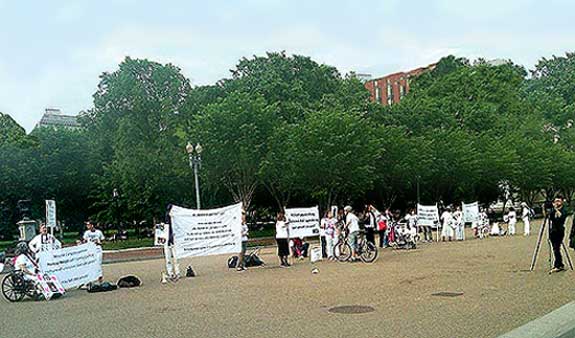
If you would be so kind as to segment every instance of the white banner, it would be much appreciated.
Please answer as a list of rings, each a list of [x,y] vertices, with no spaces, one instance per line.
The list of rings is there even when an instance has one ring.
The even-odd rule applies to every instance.
[[[320,232],[319,211],[318,205],[314,207],[306,208],[299,208],[285,209],[286,218],[289,223],[289,238],[299,238],[319,236]]]
[[[66,289],[76,288],[80,286],[97,280],[102,274],[102,252],[101,247],[90,242],[82,245],[47,251],[42,251],[38,254],[39,260],[39,267],[42,273],[52,276],[56,276],[62,286]]]
[[[56,204],[54,200],[46,200],[46,227],[49,228],[55,228],[56,226]]]
[[[437,205],[430,206],[426,206],[418,204],[417,209],[417,214],[418,226],[436,226],[439,220],[439,213]]]
[[[181,258],[195,256],[202,256],[235,253],[241,252],[242,203],[238,204],[218,209],[204,210],[185,209],[181,207],[173,206],[170,212],[171,224],[173,232],[176,257]]]
[[[463,219],[464,223],[471,223],[478,222],[479,220],[479,205],[478,201],[473,203],[467,204],[463,203]]]

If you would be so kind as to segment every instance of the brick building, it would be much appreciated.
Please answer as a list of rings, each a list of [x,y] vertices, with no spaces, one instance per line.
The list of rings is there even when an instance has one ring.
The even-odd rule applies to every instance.
[[[406,72],[400,72],[392,74],[379,78],[370,80],[365,82],[365,86],[371,94],[371,99],[373,102],[377,102],[384,105],[391,105],[399,102],[410,90],[410,79],[415,77],[426,71],[433,70],[437,64],[432,64],[428,66],[419,68]]]

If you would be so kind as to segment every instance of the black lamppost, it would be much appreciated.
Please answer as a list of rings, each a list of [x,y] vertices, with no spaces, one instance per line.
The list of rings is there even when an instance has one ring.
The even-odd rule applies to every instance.
[[[203,149],[199,143],[195,146],[188,142],[186,147],[186,151],[189,157],[189,166],[193,169],[194,173],[195,186],[196,196],[196,205],[197,209],[201,209],[200,198],[200,192],[199,185],[198,172],[201,167],[201,153]]]

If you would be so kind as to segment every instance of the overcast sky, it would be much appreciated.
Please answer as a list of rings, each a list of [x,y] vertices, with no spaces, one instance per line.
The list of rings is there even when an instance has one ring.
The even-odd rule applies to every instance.
[[[16,1],[0,0],[0,111],[9,114],[29,131],[34,127],[46,107],[61,108],[64,113],[75,114],[92,106],[92,97],[102,72],[115,70],[124,57],[143,58],[178,65],[194,85],[211,84],[229,75],[229,71],[242,56],[260,55],[267,51],[285,50],[289,53],[307,55],[319,62],[334,65],[343,73],[353,70],[378,76],[429,64],[448,54],[469,57],[506,58],[530,68],[543,56],[562,55],[567,51],[575,49],[575,0],[485,0],[477,1],[429,0],[329,1],[271,0],[185,1],[101,0],[97,1],[37,0]]]

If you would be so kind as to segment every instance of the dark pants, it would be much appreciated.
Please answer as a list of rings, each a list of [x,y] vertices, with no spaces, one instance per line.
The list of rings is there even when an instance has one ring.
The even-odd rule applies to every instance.
[[[423,226],[424,238],[426,240],[432,241],[433,240],[432,229],[430,226]]]
[[[387,236],[385,235],[386,231],[387,230],[378,230],[379,238],[379,247],[382,248],[385,246],[387,246]]]
[[[322,256],[323,258],[327,258],[326,240],[325,236],[321,236],[320,239],[321,240]]]
[[[554,255],[554,268],[563,269],[564,267],[561,251],[561,247],[563,242],[564,236],[564,231],[552,231],[549,233],[549,237],[553,251]]]
[[[367,242],[369,242],[375,245],[374,230],[374,228],[365,227],[366,234],[366,238]]]

